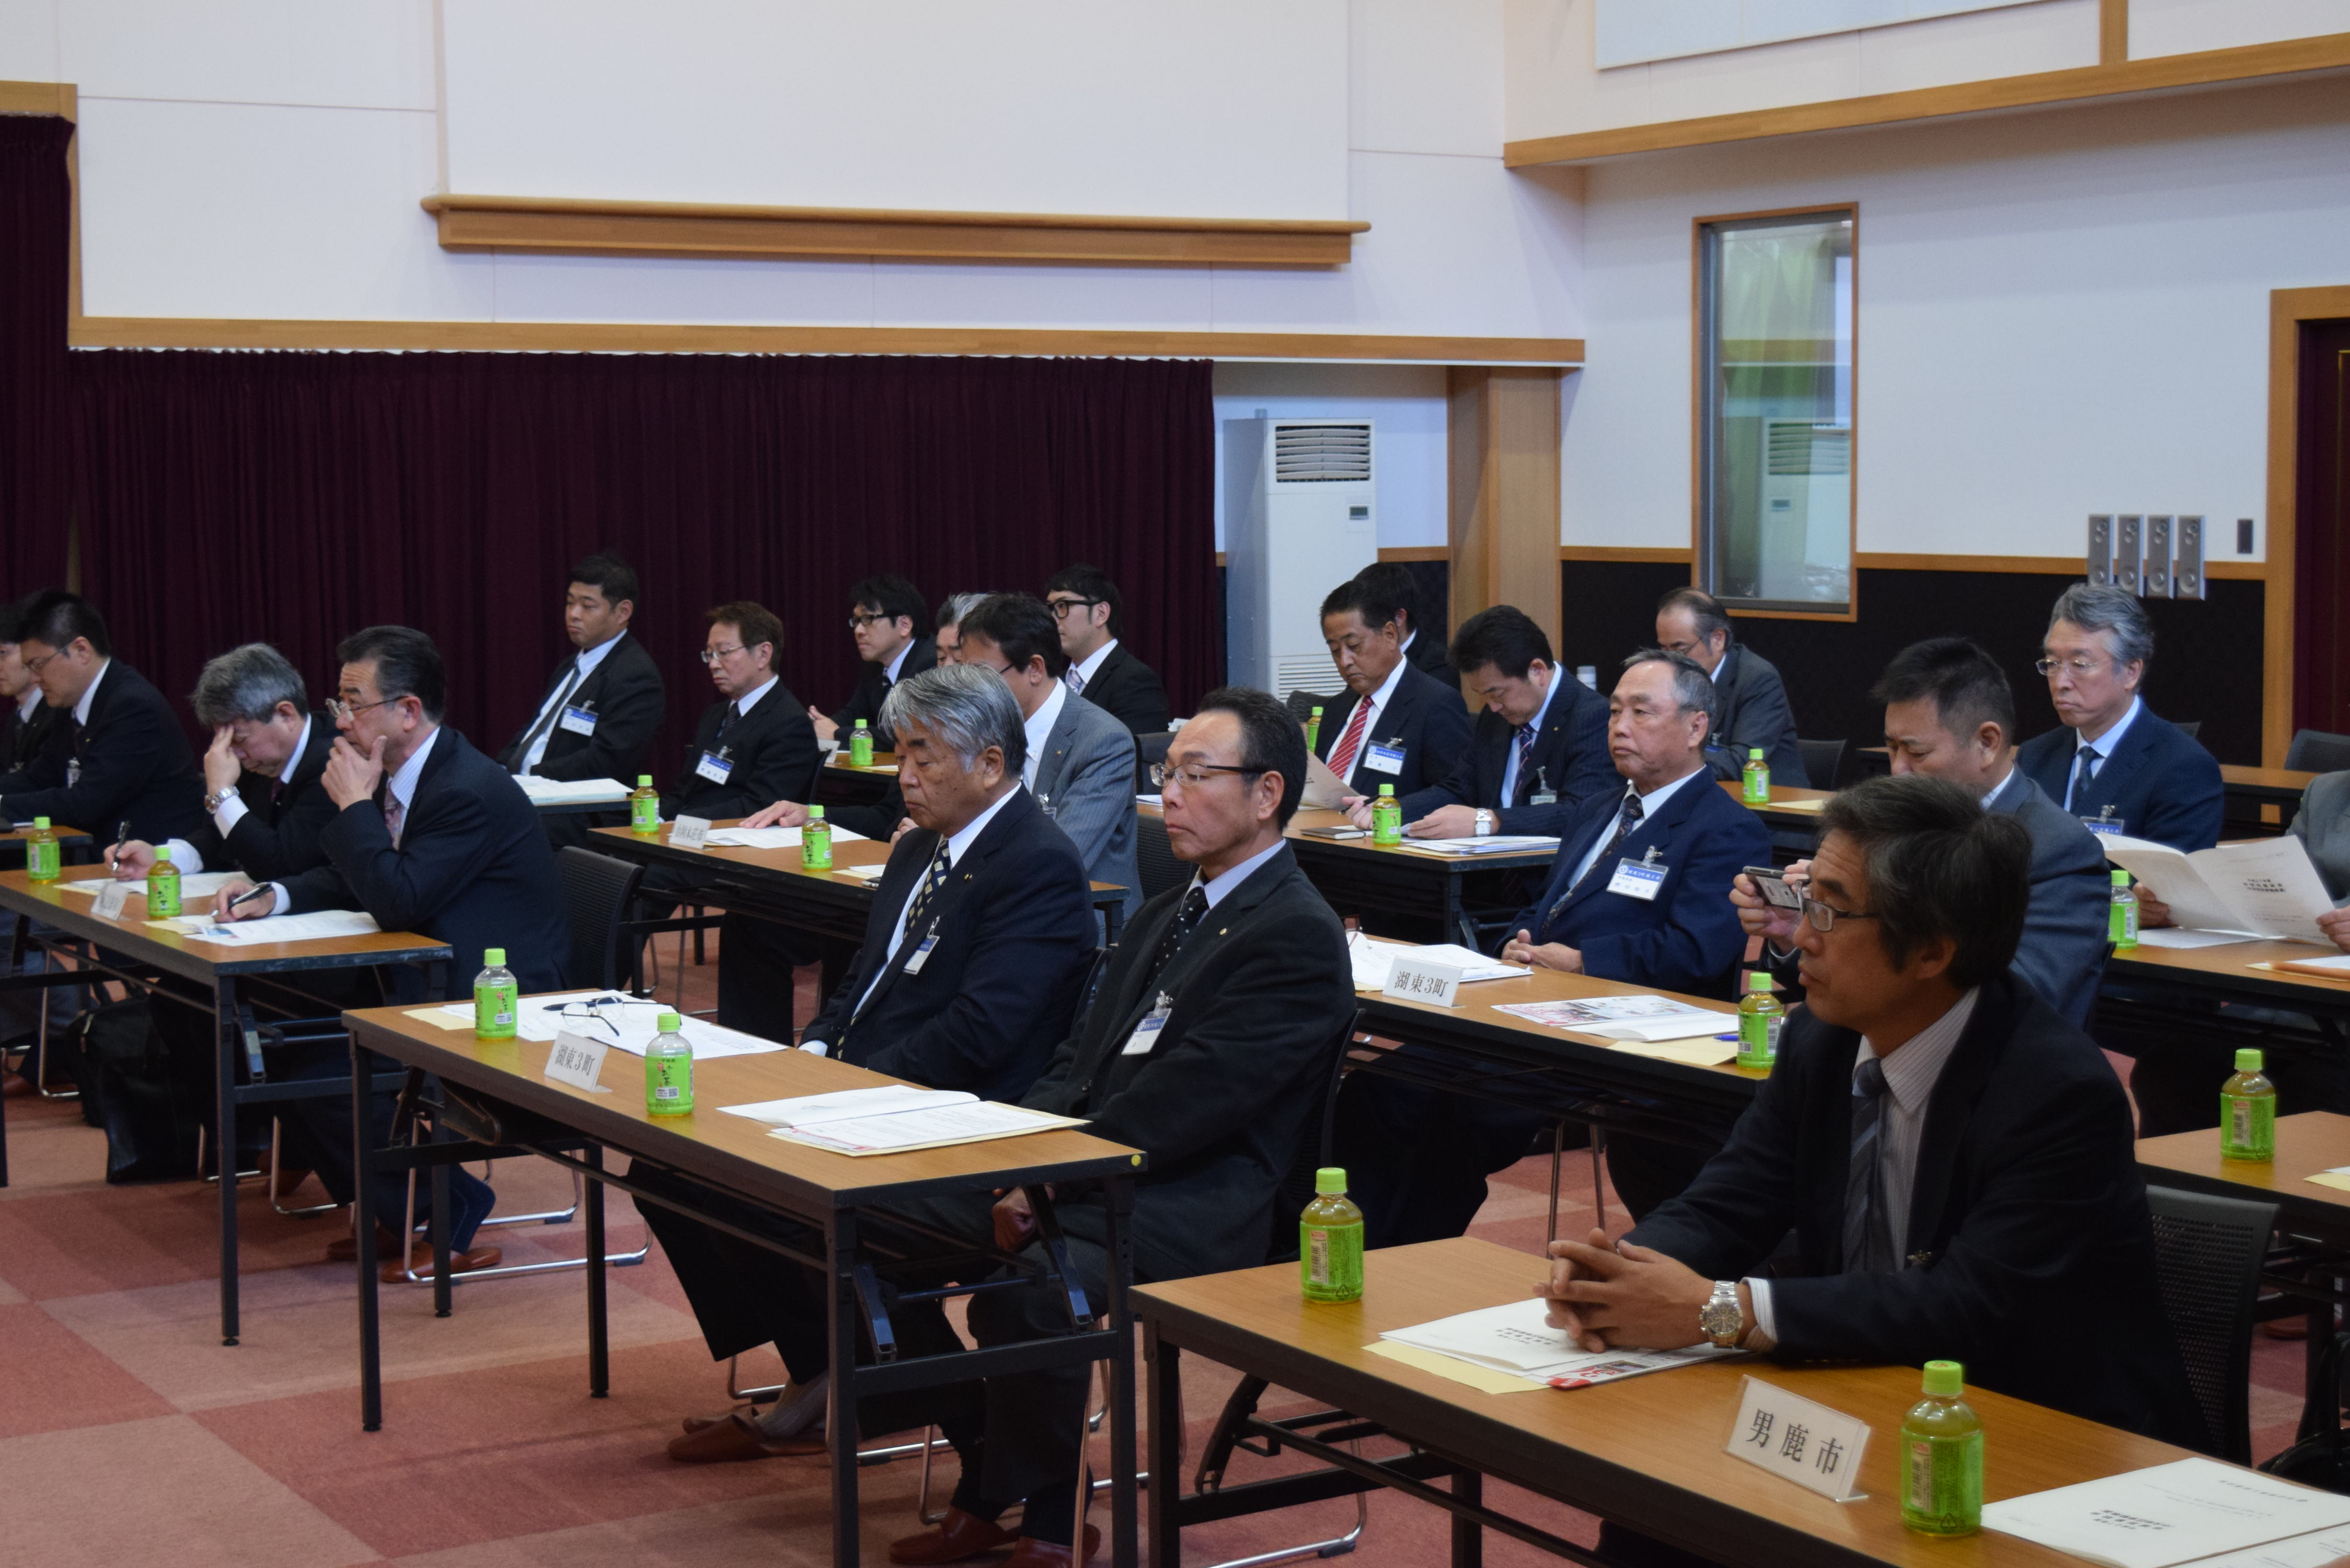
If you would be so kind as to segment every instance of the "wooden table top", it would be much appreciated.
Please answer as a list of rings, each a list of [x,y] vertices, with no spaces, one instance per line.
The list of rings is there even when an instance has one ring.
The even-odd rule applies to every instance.
[[[89,842],[92,836],[88,830],[52,822],[50,831],[61,844],[81,845]],[[28,839],[34,830],[29,827],[18,828],[12,824],[0,824],[0,842],[21,842]]]
[[[363,1044],[410,1065],[420,1066],[545,1116],[602,1141],[804,1213],[858,1206],[889,1194],[1128,1173],[1142,1168],[1142,1154],[1075,1128],[906,1153],[857,1158],[769,1137],[766,1124],[723,1113],[719,1107],[905,1082],[796,1049],[695,1062],[696,1112],[681,1116],[651,1117],[645,1107],[643,1059],[615,1047],[606,1055],[599,1081],[613,1092],[600,1095],[544,1077],[550,1043],[478,1040],[466,1024],[450,1031],[409,1015],[408,1007],[384,1007],[345,1013]]]
[[[1798,814],[1815,818],[1819,811],[1836,791],[1782,785],[1774,784],[1771,786],[1769,805],[1755,805],[1751,807],[1760,813]],[[1742,784],[1736,780],[1717,780],[1720,788],[1742,805],[1750,804],[1743,800]]]
[[[2350,1192],[2306,1179],[2314,1174],[2350,1165],[2350,1117],[2320,1110],[2279,1115],[2276,1121],[2276,1158],[2268,1162],[2226,1160],[2220,1157],[2219,1129],[2214,1127],[2140,1139],[2136,1146],[2137,1162],[2149,1179],[2158,1184],[2187,1186],[2196,1190],[2276,1202],[2299,1217],[2314,1216],[2350,1226]]]
[[[799,847],[764,849],[711,846],[700,848],[672,844],[673,824],[663,823],[658,834],[645,835],[624,826],[590,829],[593,837],[640,850],[659,850],[664,857],[681,861],[707,860],[764,873],[822,881],[831,880],[869,888],[874,885],[867,879],[845,875],[847,867],[885,864],[892,846],[884,840],[834,838],[832,870],[811,870],[803,866]],[[712,821],[713,829],[738,826],[743,819]]]
[[[1380,1333],[1528,1296],[1547,1270],[1542,1258],[1468,1238],[1369,1252],[1362,1300],[1349,1303],[1305,1303],[1295,1263],[1138,1287],[1135,1314],[1177,1344],[1370,1419],[1491,1473],[1729,1563],[1877,1563],[1929,1567],[2075,1563],[2076,1559],[1996,1532],[1940,1541],[1911,1533],[1901,1526],[1896,1481],[1898,1425],[1919,1395],[1920,1373],[1908,1367],[1783,1366],[1763,1358],[1688,1367],[1588,1388],[1491,1395],[1364,1350]],[[1967,1396],[1986,1427],[1984,1499],[1987,1502],[2188,1458],[2187,1450],[1972,1386]],[[1725,1452],[1747,1374],[1867,1422],[1872,1432],[1862,1465],[1863,1500],[1833,1503]]]
[[[2334,956],[2335,950],[2313,943],[2269,940],[2245,940],[2185,950],[2145,946],[2114,952],[2106,963],[2109,976],[2134,981],[2152,980],[2174,983],[2206,982],[2212,991],[2270,997],[2288,1005],[2303,1003],[2331,1011],[2350,1008],[2350,980],[2334,980],[2267,966],[2288,961]]]
[[[847,746],[844,743],[838,750],[827,755],[826,765],[844,772],[895,774],[899,760],[893,752],[877,749],[872,754],[872,763],[862,768],[850,761]]]
[[[59,882],[36,883],[22,870],[0,873],[0,907],[31,914],[76,935],[99,942],[139,961],[153,963],[179,975],[206,980],[213,976],[328,968],[364,967],[380,963],[447,960],[452,950],[446,942],[409,932],[376,932],[357,936],[291,942],[257,942],[234,947],[191,940],[178,933],[148,926],[145,898],[131,895],[120,919],[105,920],[94,915],[94,898],[62,893]],[[111,880],[103,866],[65,867],[61,883]]]

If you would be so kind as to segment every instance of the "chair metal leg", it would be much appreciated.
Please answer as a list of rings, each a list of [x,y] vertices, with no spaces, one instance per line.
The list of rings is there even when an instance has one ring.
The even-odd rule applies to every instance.
[[[493,1267],[450,1274],[450,1285],[515,1276],[587,1268],[590,1259],[583,1257]],[[607,1253],[604,1260],[607,1267],[627,1267],[642,1263],[649,1255],[650,1241],[629,1253]],[[416,1232],[415,1204],[417,1170],[410,1170],[406,1218],[409,1235]],[[420,1272],[403,1258],[402,1282],[430,1286],[437,1283],[431,1272]],[[514,1217],[503,1223],[561,1222],[554,1217],[557,1210],[538,1214]],[[574,1172],[575,1208],[578,1200],[580,1177]],[[500,1221],[484,1220],[482,1229]]]
[[[297,1218],[309,1218],[332,1211],[341,1206],[330,1200],[323,1204],[289,1209],[279,1201],[281,1195],[278,1187],[279,1173],[282,1167],[282,1120],[272,1117],[270,1169],[267,1174],[266,1191],[271,1207],[281,1215]]]
[[[50,1012],[52,998],[58,988],[46,985],[41,988],[40,1005],[35,1048],[36,1067],[31,1078],[37,1095],[42,1098],[55,1100],[75,1100],[80,1098],[78,1086],[54,1092],[47,1086],[48,1051],[50,1036]],[[43,946],[44,976],[57,972],[55,954]]]
[[[727,1391],[729,1397],[735,1400],[763,1403],[779,1397],[792,1386],[788,1381],[780,1384],[762,1386],[747,1389],[737,1386],[739,1360],[739,1355],[729,1358],[727,1376]]]

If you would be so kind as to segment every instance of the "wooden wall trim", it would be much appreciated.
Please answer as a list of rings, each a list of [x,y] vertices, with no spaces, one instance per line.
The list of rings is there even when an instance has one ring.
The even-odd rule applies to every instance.
[[[1377,559],[1382,562],[1412,562],[1448,561],[1452,557],[1450,545],[1431,546],[1404,546],[1380,547],[1377,553]]]
[[[1504,145],[1505,166],[1589,162],[1638,153],[1766,139],[1816,131],[1895,125],[1960,115],[2047,108],[2069,103],[2350,68],[2350,33],[2119,62],[1946,86],[1521,140]]]
[[[1863,552],[1854,557],[1855,569],[1998,573],[2082,577],[2084,563],[2074,557]],[[1561,561],[1656,563],[1690,563],[1694,553],[1687,547],[1560,545],[1556,554]],[[2266,562],[2219,560],[2207,563],[2206,576],[2216,579],[2264,580],[2271,575]],[[2350,304],[2337,313],[2350,317]]]
[[[904,260],[983,260],[1166,265],[1336,266],[1350,260],[1353,236],[1371,227],[1364,221],[1204,219],[776,207],[434,193],[421,202],[437,219],[440,246],[448,251],[718,258],[879,256]]]
[[[76,85],[41,82],[0,81],[0,113],[53,115],[78,122],[78,94]]]
[[[1455,368],[1448,372],[1448,521],[1451,625],[1458,627],[1472,614],[1499,603],[1513,604],[1542,628],[1555,648],[1561,644],[1561,583],[1555,561],[1561,500],[1562,456],[1559,436],[1563,372],[1553,369]]]
[[[2264,597],[2262,763],[2269,767],[2281,767],[2293,730],[2298,544],[2297,520],[2300,352],[2301,325],[2305,321],[2350,317],[2350,286],[2273,290],[2270,296],[2269,403],[2266,486],[2268,525],[2266,546],[2268,587]]]
[[[1557,549],[1557,556],[1562,561],[1615,562],[1619,563],[1672,563],[1690,564],[1693,559],[1693,550],[1685,546],[1613,546],[1561,545]]]
[[[1375,361],[1471,365],[1573,366],[1585,355],[1582,339],[1444,337],[1326,333],[1181,332],[1108,329],[1001,329],[997,328],[429,321],[331,321],[78,317],[68,327],[74,347],[401,350],[1122,357],[1309,361]]]
[[[2129,0],[2100,0],[2100,39],[2099,64],[2109,66],[2121,63],[2129,59],[2129,39],[2130,21]]]

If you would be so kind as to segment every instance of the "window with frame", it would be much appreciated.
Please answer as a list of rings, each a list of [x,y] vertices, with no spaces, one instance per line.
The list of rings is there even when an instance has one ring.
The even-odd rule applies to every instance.
[[[1855,329],[1856,303],[1856,207],[1844,207],[1699,220],[1697,227],[1698,327],[1697,556],[1700,584],[1728,607],[1753,613],[1848,618],[1853,615]]]

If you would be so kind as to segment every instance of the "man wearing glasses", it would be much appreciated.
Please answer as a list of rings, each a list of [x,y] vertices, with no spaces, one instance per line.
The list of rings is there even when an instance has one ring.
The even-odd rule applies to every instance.
[[[903,576],[883,574],[866,578],[854,587],[849,625],[864,669],[847,705],[827,718],[810,704],[806,711],[819,739],[847,746],[858,720],[867,721],[877,749],[889,750],[893,742],[880,711],[888,693],[899,681],[934,668],[939,663],[931,638],[918,635],[917,628],[928,610],[920,590]]]
[[[2119,587],[2075,584],[2057,599],[2036,668],[2045,677],[2062,727],[2036,737],[2021,748],[2018,765],[2053,798],[2095,831],[2158,841],[2187,853],[2216,845],[2223,824],[2223,785],[2217,761],[2199,742],[2146,706],[2139,691],[2156,644],[2151,622],[2139,597]]]
[[[1123,600],[1115,584],[1098,568],[1078,562],[1055,574],[1046,585],[1045,599],[1057,618],[1059,639],[1069,668],[1062,678],[1072,691],[1115,717],[1136,735],[1165,733],[1170,721],[1169,704],[1159,677],[1123,645]]]
[[[37,678],[24,664],[19,645],[25,606],[22,602],[0,605],[0,703],[5,703],[5,742],[0,742],[0,774],[27,771],[37,758],[53,753],[60,770],[69,753],[72,736],[60,711],[48,706]]]
[[[1916,776],[1869,779],[1831,800],[1795,938],[1808,1002],[1786,1019],[1776,1064],[1723,1148],[1683,1191],[1612,1244],[1603,1231],[1551,1244],[1550,1320],[1588,1348],[1739,1345],[1794,1363],[1830,1359],[1911,1366],[1942,1356],[1964,1362],[1969,1382],[2138,1433],[2209,1451],[2202,1422],[2160,1305],[2151,1223],[2126,1092],[2095,1044],[2012,974],[2028,903],[2029,833],[1948,780]],[[1680,1561],[1629,1549],[1608,1530],[1599,1550],[1612,1562]],[[1765,1262],[1792,1231],[1801,1263],[1765,1274]]]

